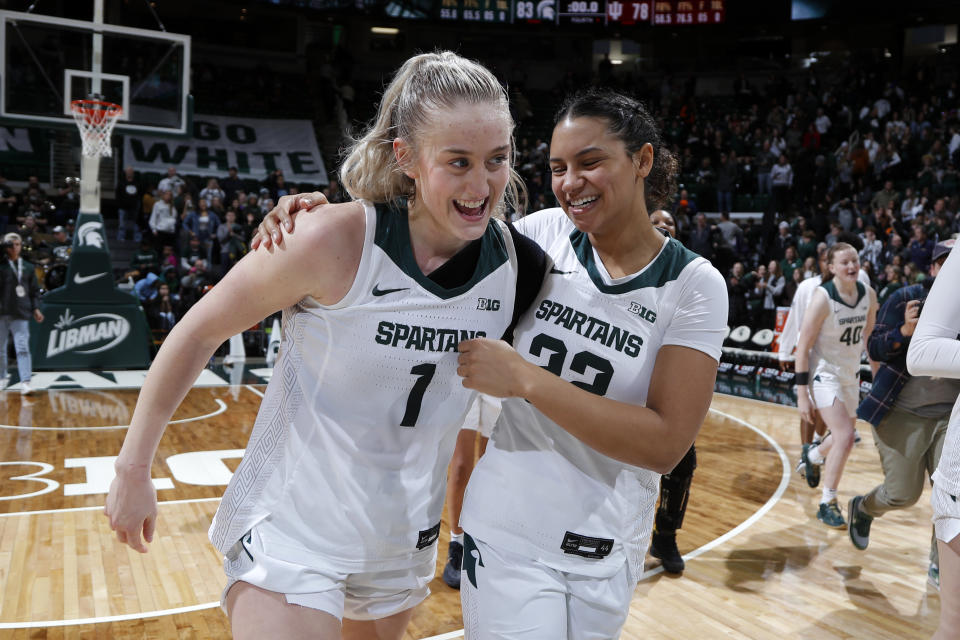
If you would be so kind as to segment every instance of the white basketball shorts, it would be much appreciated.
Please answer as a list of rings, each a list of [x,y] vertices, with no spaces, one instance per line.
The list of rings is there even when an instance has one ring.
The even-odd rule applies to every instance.
[[[618,637],[627,617],[636,582],[630,575],[626,562],[620,571],[608,578],[593,578],[553,569],[535,560],[501,549],[492,547],[465,534],[463,565],[461,577],[461,601],[466,640],[537,640],[561,638],[573,640],[608,640]]]
[[[476,399],[469,409],[461,429],[466,429],[479,431],[482,436],[489,438],[491,435],[497,420],[502,410],[502,399],[479,393]]]
[[[810,388],[813,401],[815,406],[818,410],[832,406],[837,398],[843,403],[848,415],[855,418],[857,408],[859,404],[859,383],[842,385],[832,380],[822,381],[812,380]]]
[[[376,572],[346,573],[328,567],[302,565],[272,557],[259,532],[259,528],[271,526],[265,521],[258,524],[231,548],[224,560],[224,567],[228,580],[221,598],[221,607],[225,610],[226,596],[230,588],[240,580],[269,591],[284,594],[288,603],[320,610],[331,614],[339,619],[368,620],[380,619],[411,608],[423,601],[430,593],[428,585],[435,573],[435,563],[433,559],[411,568]]]
[[[933,522],[937,539],[949,543],[960,534],[960,496],[951,495],[947,490],[934,484],[931,496],[931,500],[933,511]]]

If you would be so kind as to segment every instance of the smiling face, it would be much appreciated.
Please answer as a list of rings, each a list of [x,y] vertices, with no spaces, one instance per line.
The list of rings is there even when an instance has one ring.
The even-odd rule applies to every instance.
[[[835,252],[828,266],[829,270],[838,281],[850,284],[856,283],[860,267],[859,259],[857,251],[853,247]]]
[[[477,239],[483,235],[490,217],[502,200],[510,175],[511,129],[509,115],[485,103],[475,104],[460,103],[457,107],[432,114],[428,127],[418,139],[416,149],[401,139],[394,140],[394,149],[401,167],[416,184],[416,195],[411,210],[411,224],[429,230],[432,235],[461,244]]]
[[[649,174],[653,160],[653,148],[648,143],[631,156],[621,140],[609,132],[607,122],[599,118],[579,117],[560,121],[554,129],[550,152],[550,162],[553,192],[561,206],[579,230],[592,234],[615,233],[646,213],[643,179]]]

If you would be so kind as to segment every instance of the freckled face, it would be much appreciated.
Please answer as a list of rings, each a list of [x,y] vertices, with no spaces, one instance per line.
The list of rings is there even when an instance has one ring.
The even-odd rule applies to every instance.
[[[434,113],[419,140],[415,160],[406,167],[406,173],[416,182],[416,200],[429,214],[431,227],[440,234],[467,242],[481,237],[493,212],[501,201],[509,178],[511,135],[510,116],[489,103],[475,104],[462,103],[454,108]]]

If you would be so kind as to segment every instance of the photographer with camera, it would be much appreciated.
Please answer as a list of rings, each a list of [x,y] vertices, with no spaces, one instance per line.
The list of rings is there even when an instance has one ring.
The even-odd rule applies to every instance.
[[[853,545],[862,551],[867,548],[872,520],[892,510],[906,508],[916,503],[923,491],[926,477],[932,474],[938,464],[952,408],[960,392],[960,380],[909,375],[906,364],[907,351],[918,321],[922,306],[937,275],[954,245],[954,239],[936,243],[932,252],[929,273],[931,277],[894,291],[880,309],[875,326],[867,345],[871,360],[880,363],[869,395],[861,402],[857,411],[858,417],[871,423],[884,474],[883,482],[865,495],[855,496],[850,502],[848,512],[848,531]],[[933,537],[929,557],[928,580],[939,588],[939,561],[936,541]]]
[[[21,258],[22,238],[17,233],[9,233],[4,236],[2,245],[7,258],[0,266],[0,368],[3,388],[7,386],[9,379],[7,368],[7,337],[12,333],[16,354],[21,394],[29,394],[32,390],[30,383],[32,376],[32,365],[29,344],[29,321],[32,316],[37,322],[43,322],[44,316],[38,308],[40,289],[33,264]]]

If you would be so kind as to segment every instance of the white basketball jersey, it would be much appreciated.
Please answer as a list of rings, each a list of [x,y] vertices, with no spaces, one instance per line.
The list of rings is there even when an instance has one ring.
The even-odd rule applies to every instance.
[[[857,383],[860,365],[861,354],[864,348],[863,333],[866,327],[871,300],[866,287],[857,281],[857,300],[851,307],[839,295],[834,281],[830,280],[817,288],[813,295],[826,296],[830,309],[811,351],[809,369],[813,374],[813,381],[830,382],[844,385]]]
[[[336,305],[323,306],[309,297],[283,312],[283,337],[277,362],[244,456],[227,489],[210,530],[211,541],[224,553],[257,522],[269,516],[283,534],[264,542],[274,556],[303,564],[306,557],[316,556],[336,570],[351,571],[408,567],[434,552],[444,499],[447,468],[459,429],[476,393],[463,387],[456,373],[458,342],[475,337],[500,338],[512,321],[518,264],[512,239],[504,224],[493,220],[483,236],[477,266],[464,286],[446,290],[421,274],[411,251],[406,212],[366,205],[366,233],[359,269],[349,293]]]
[[[663,345],[680,345],[703,351],[719,362],[728,306],[724,280],[712,265],[674,240],[666,240],[657,257],[639,273],[615,280],[608,275],[585,234],[577,231],[561,209],[551,209],[526,217],[516,226],[525,234],[540,244],[554,262],[536,301],[517,326],[514,346],[522,356],[584,389],[617,400],[644,406],[658,349]],[[472,475],[465,496],[461,525],[470,536],[539,560],[557,569],[600,577],[611,576],[628,561],[634,576],[639,577],[654,517],[660,474],[611,459],[582,443],[523,399],[508,397],[489,444]]]

